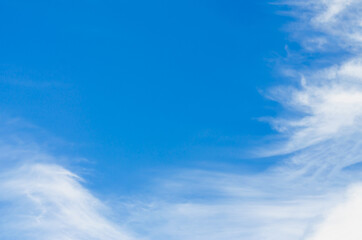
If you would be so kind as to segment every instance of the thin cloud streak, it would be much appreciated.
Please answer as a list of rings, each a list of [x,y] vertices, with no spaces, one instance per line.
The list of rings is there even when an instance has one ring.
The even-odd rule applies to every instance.
[[[108,207],[90,193],[82,184],[83,180],[73,173],[57,164],[57,158],[41,151],[34,143],[31,148],[21,144],[15,145],[7,144],[0,147],[3,151],[0,157],[0,161],[3,165],[0,175],[0,212],[1,216],[0,227],[0,239],[33,239],[46,240],[50,239],[69,240],[123,240],[135,239],[129,233],[113,221]]]

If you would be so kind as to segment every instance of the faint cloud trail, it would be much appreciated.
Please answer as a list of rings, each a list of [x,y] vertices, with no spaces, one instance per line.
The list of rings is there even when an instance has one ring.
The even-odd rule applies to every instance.
[[[67,170],[57,165],[43,164],[35,164],[24,164],[21,167],[6,173],[1,176],[1,185],[0,183],[1,196],[0,200],[11,203],[11,207],[7,206],[6,212],[12,211],[12,214],[7,214],[5,226],[0,226],[1,234],[6,239],[10,236],[23,239],[78,239],[76,240],[97,239],[103,240],[110,239],[118,240],[125,239],[131,239],[106,217],[107,208],[97,199],[93,196],[79,183],[80,178]]]
[[[60,158],[47,153],[40,145],[28,138],[22,138],[29,129],[29,125],[25,126],[16,121],[14,127],[14,121],[8,119],[8,121],[2,121],[0,144],[0,220],[0,239],[9,240],[16,239],[31,240],[35,239],[40,240],[127,240],[134,239],[131,234],[115,221],[108,207],[83,186],[84,182],[80,177],[61,166],[62,162]]]

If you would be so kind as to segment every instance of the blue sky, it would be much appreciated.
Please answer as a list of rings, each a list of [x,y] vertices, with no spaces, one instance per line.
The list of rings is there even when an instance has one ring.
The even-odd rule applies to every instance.
[[[17,1],[1,1],[2,36],[1,43],[1,111],[11,117],[18,117],[42,128],[50,134],[72,144],[66,150],[95,162],[103,181],[113,181],[117,177],[117,185],[126,188],[142,179],[140,173],[151,169],[192,166],[196,164],[242,164],[242,149],[249,147],[251,142],[270,132],[269,126],[256,120],[260,116],[275,114],[277,106],[267,101],[259,92],[274,81],[273,68],[276,55],[285,55],[286,34],[280,30],[287,18],[276,14],[276,8],[263,1],[132,1],[83,1],[71,2],[39,1],[32,3]]]
[[[0,239],[122,240],[241,240],[319,240],[362,239],[362,233],[358,224],[362,219],[362,180],[360,176],[362,153],[362,59],[362,0],[220,1],[216,0],[152,1],[134,0],[106,1],[12,1],[2,0],[0,7]]]

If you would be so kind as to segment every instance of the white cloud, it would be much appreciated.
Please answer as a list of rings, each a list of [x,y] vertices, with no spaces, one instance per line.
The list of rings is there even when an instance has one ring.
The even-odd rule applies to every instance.
[[[312,230],[312,226],[337,203],[341,201],[341,189],[330,193],[326,193],[314,188],[312,183],[300,182],[300,178],[294,180],[283,175],[278,177],[275,173],[264,173],[260,175],[243,176],[238,174],[221,174],[217,172],[202,171],[181,172],[178,177],[168,178],[164,189],[157,194],[158,198],[144,205],[137,204],[130,208],[131,214],[130,220],[132,228],[139,232],[143,232],[152,239],[162,240],[167,239],[177,240],[186,239],[195,240],[240,239],[257,240],[261,239],[270,240],[284,240],[299,239]]]
[[[0,162],[3,163],[0,175],[0,239],[10,239],[67,240],[112,240],[133,239],[129,234],[113,221],[109,209],[86,189],[82,185],[82,180],[75,174],[58,165],[50,162],[56,162],[56,158],[39,150],[35,144],[31,144],[32,148],[21,144],[16,146],[1,144]]]
[[[347,8],[352,4],[359,1],[351,0],[325,0],[323,1],[316,1],[313,3],[318,4],[319,2],[319,8],[321,8],[320,12],[315,18],[316,21],[322,23],[329,23],[338,21],[338,15],[339,15]]]
[[[301,0],[281,0],[286,4],[295,8],[294,16],[301,19],[300,23],[292,28],[293,34],[296,34],[296,39],[302,43],[306,50],[314,50],[318,51],[322,50],[332,52],[339,48],[347,49],[350,51],[357,53],[361,50],[360,44],[362,40],[360,27],[362,22],[361,20],[360,13],[362,6],[362,0],[319,0],[313,1],[309,0],[305,1]],[[323,41],[323,47],[314,43]]]
[[[338,240],[343,239],[354,240],[358,240],[362,238],[362,230],[361,226],[362,216],[362,208],[361,204],[362,200],[362,187],[359,183],[358,185],[352,187],[348,190],[346,200],[338,205],[334,208],[327,214],[326,219],[319,224],[317,224],[315,232],[311,236],[306,239],[308,240]]]

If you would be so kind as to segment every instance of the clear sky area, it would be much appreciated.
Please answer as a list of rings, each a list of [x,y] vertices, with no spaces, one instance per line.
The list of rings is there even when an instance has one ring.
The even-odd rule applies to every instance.
[[[2,27],[0,66],[1,76],[0,109],[6,116],[21,118],[41,128],[49,134],[66,142],[68,146],[62,146],[61,151],[66,150],[79,157],[85,158],[94,163],[103,182],[123,188],[130,187],[143,179],[144,171],[167,168],[196,166],[200,164],[212,166],[232,164],[245,165],[243,149],[252,147],[252,142],[262,136],[271,132],[269,125],[257,119],[275,113],[277,106],[263,97],[260,91],[274,82],[273,69],[276,59],[285,54],[286,34],[280,30],[287,18],[276,14],[276,8],[264,1],[186,1],[55,1],[1,1],[1,17]]]

